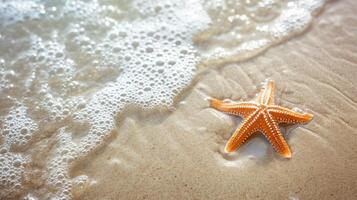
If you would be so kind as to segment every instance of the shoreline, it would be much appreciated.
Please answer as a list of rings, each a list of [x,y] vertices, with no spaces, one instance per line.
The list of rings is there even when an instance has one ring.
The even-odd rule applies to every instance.
[[[87,191],[79,198],[94,199],[99,196],[103,199],[114,199],[118,198],[135,199],[218,199],[240,198],[245,199],[288,199],[314,199],[318,198],[329,199],[351,199],[357,195],[355,173],[354,167],[357,162],[357,146],[355,130],[357,126],[352,114],[357,111],[357,100],[355,95],[357,60],[353,53],[357,44],[352,36],[357,34],[357,30],[353,28],[355,18],[352,13],[357,9],[352,0],[343,2],[330,2],[313,23],[308,32],[285,43],[275,46],[262,54],[245,62],[207,70],[193,86],[183,94],[173,111],[160,117],[148,116],[152,120],[146,123],[134,116],[126,117],[117,131],[119,135],[103,149],[96,153],[92,161],[82,164],[75,170],[74,175],[88,174],[91,182]],[[240,148],[237,153],[226,155],[222,153],[225,142],[241,120],[216,112],[208,107],[207,96],[237,100],[251,100],[258,91],[260,82],[270,77],[276,81],[276,98],[277,104],[292,108],[296,107],[314,113],[315,119],[307,125],[291,129],[285,135],[293,153],[291,160],[281,159],[263,137],[255,137]]]

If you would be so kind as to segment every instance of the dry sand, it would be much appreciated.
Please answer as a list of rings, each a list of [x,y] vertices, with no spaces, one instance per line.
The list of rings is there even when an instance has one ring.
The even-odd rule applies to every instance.
[[[79,199],[307,199],[357,199],[357,59],[357,5],[354,0],[330,2],[308,32],[288,42],[273,48],[258,57],[245,62],[206,70],[197,77],[195,82],[177,102],[173,111],[153,115],[134,112],[125,116],[123,123],[118,124],[117,136],[110,143],[73,170],[73,175],[88,174],[91,179],[90,187]],[[251,100],[258,91],[261,82],[268,78],[276,81],[276,103],[291,108],[297,107],[314,114],[314,119],[309,124],[295,128],[291,127],[282,129],[292,151],[292,159],[282,159],[262,136],[254,137],[234,154],[226,154],[222,152],[226,141],[241,120],[208,108],[208,103],[205,98],[210,96],[222,99],[227,98],[235,100]]]

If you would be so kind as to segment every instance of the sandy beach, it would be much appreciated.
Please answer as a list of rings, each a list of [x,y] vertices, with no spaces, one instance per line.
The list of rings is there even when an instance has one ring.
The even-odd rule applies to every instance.
[[[298,200],[313,199],[330,200],[357,199],[357,5],[355,0],[327,1],[320,0],[268,1],[179,1],[134,0],[130,1],[91,0],[87,1],[14,1],[0,2],[0,199],[40,200],[44,199],[125,200],[147,199],[152,200],[281,199]],[[297,111],[314,114],[313,120],[303,125],[279,126],[292,152],[291,158],[282,158],[262,134],[256,133],[234,153],[226,153],[224,149],[228,139],[242,122],[242,118],[219,112],[209,106],[208,98],[227,99],[239,102],[254,100],[266,80],[275,80],[275,104]]]
[[[140,114],[133,112],[125,116],[118,125],[117,134],[113,140],[72,170],[72,176],[84,174],[90,175],[90,182],[88,188],[78,199],[292,199],[357,199],[357,141],[356,137],[357,89],[357,39],[357,18],[355,14],[357,6],[353,0],[329,2],[307,32],[283,44],[276,46],[259,56],[244,62],[206,69],[197,76],[193,85],[180,96],[172,110],[158,114]],[[240,118],[227,115],[208,107],[207,97],[240,101],[252,100],[258,92],[262,82],[268,78],[276,81],[276,103],[289,108],[299,108],[314,115],[314,119],[306,125],[295,127],[281,127],[292,151],[292,159],[280,158],[263,136],[259,135],[251,139],[234,154],[223,153],[225,143],[240,122]]]

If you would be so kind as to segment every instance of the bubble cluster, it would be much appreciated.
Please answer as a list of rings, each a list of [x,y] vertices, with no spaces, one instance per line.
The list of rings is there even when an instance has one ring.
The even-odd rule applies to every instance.
[[[4,147],[13,148],[22,148],[28,145],[34,134],[38,129],[37,125],[32,119],[27,116],[26,107],[22,106],[14,108],[13,108],[6,117],[5,116],[3,127],[2,125],[1,135],[4,139],[4,143],[5,143]]]
[[[20,154],[13,153],[9,152],[4,148],[0,149],[0,183],[1,187],[0,194],[0,199],[6,199],[11,198],[19,194],[21,190],[22,190],[24,186],[23,184],[24,180],[25,168],[29,161],[28,158],[25,157]]]
[[[308,13],[306,9],[298,8],[297,8],[293,7],[295,8],[290,8],[285,10],[281,15],[275,22],[275,23],[271,25],[257,27],[259,31],[264,32],[268,34],[272,37],[272,40],[280,41],[288,37],[299,33],[306,29],[309,24],[311,20],[311,14],[309,11]]]
[[[10,70],[5,70],[5,60],[0,58],[0,92],[2,92],[2,90],[7,89],[10,87],[9,84],[10,86],[9,82],[10,84],[9,78],[11,78],[12,77],[14,72]]]
[[[11,1],[1,0],[0,3],[0,26],[4,24],[4,26],[29,20],[40,19],[41,15],[45,14],[44,6],[40,4],[36,3],[36,1],[27,1],[15,0]]]
[[[65,56],[65,49],[64,45],[55,40],[49,41],[44,41],[42,38],[33,36],[31,47],[27,52],[26,59],[29,61],[35,76],[42,76],[42,80],[30,80],[33,82],[38,83],[39,87],[52,90],[53,92],[62,93],[69,93],[77,88],[76,87],[75,83],[73,83],[75,64],[73,60]]]

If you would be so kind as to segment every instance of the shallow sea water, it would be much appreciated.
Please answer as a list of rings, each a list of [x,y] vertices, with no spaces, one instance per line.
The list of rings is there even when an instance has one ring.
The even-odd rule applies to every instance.
[[[306,41],[326,46],[320,55],[313,47],[305,47],[301,44],[283,44],[288,40],[306,31],[325,5],[322,0],[296,1],[263,0],[259,1],[125,1],[0,1],[0,127],[0,199],[199,199],[236,198],[247,199],[278,198],[291,199],[340,196],[341,198],[354,196],[353,164],[357,161],[353,117],[342,112],[357,110],[352,70],[356,62],[342,59],[350,53],[335,53],[324,43],[335,37],[348,46],[343,32],[326,36],[317,31],[312,39],[307,37]],[[264,138],[258,136],[235,153],[227,155],[222,151],[224,143],[240,121],[208,108],[206,98],[210,96],[240,100],[253,99],[262,81],[270,77],[277,81],[277,96],[286,107],[298,107],[317,116],[310,126],[294,129],[282,128],[294,152],[292,161],[278,158]],[[345,27],[339,20],[327,15],[321,17],[319,27],[335,24],[336,28]],[[333,134],[330,129],[347,131],[337,141],[341,148],[333,146]],[[333,180],[341,184],[330,192],[332,186],[321,184]],[[327,4],[342,13],[344,9],[338,2]],[[331,69],[331,63],[346,63],[344,68]],[[271,47],[279,45],[261,57],[253,58]],[[325,109],[322,105],[329,105],[335,114]],[[269,194],[275,184],[278,193]],[[313,186],[303,191],[303,184]],[[346,23],[350,23],[354,18],[347,17]],[[317,97],[317,91],[322,93],[324,97]],[[330,58],[323,66],[323,58]],[[302,55],[307,61],[300,61]],[[333,118],[338,124],[332,125]],[[309,86],[308,80],[315,84]]]

